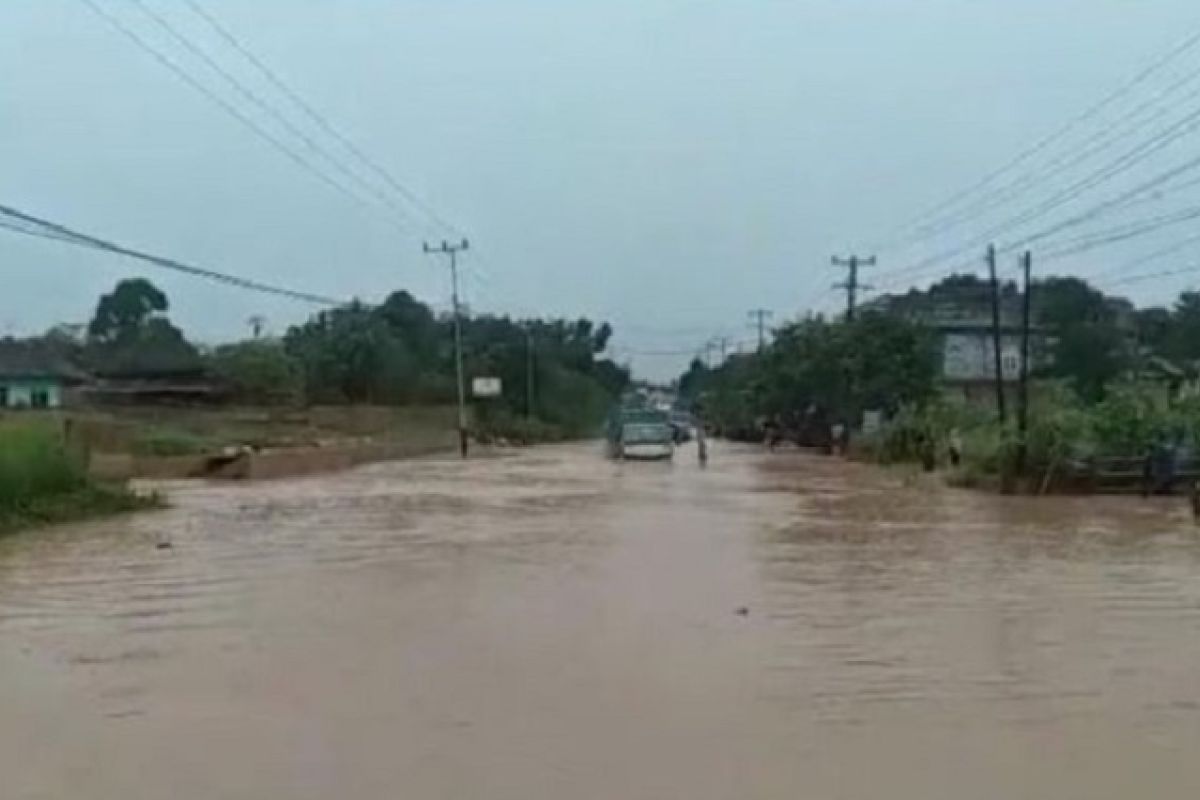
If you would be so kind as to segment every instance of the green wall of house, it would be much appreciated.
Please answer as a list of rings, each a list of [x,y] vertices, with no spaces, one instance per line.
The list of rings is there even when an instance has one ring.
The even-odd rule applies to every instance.
[[[0,408],[30,408],[34,407],[59,408],[62,404],[62,390],[60,381],[52,379],[0,379]]]

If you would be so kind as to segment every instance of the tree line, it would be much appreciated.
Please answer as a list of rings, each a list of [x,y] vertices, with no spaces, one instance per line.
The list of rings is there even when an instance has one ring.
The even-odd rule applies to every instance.
[[[838,423],[856,425],[866,410],[878,410],[885,418],[896,417],[902,409],[924,408],[941,400],[939,339],[932,321],[945,314],[990,321],[991,284],[973,275],[953,275],[926,288],[880,298],[864,306],[852,320],[812,316],[778,327],[772,342],[756,353],[735,355],[712,367],[696,358],[678,380],[680,395],[720,430],[742,438],[760,438],[764,422],[811,433]],[[1161,368],[1166,381],[1196,380],[1200,363],[1200,292],[1184,291],[1171,305],[1137,308],[1126,298],[1106,294],[1079,277],[1051,276],[1034,282],[1031,294],[1031,320],[1034,331],[1033,378],[1061,389],[1055,396],[1080,408],[1111,407],[1129,395],[1129,386],[1154,368]],[[1022,296],[1018,285],[1007,281],[998,288],[1002,314],[1009,325],[1020,319]]]
[[[453,318],[437,313],[405,291],[394,292],[378,305],[356,303],[319,312],[278,337],[258,337],[208,348],[195,346],[170,320],[168,296],[147,279],[125,279],[101,298],[81,340],[57,328],[43,337],[43,345],[87,372],[102,378],[200,376],[219,384],[229,402],[261,405],[284,404],[447,404],[456,400]],[[500,432],[544,437],[580,435],[594,430],[631,379],[626,369],[604,356],[613,331],[610,325],[585,319],[513,319],[506,316],[471,315],[462,320],[464,364],[468,382],[475,375],[501,379],[502,395],[476,403],[476,419]]]

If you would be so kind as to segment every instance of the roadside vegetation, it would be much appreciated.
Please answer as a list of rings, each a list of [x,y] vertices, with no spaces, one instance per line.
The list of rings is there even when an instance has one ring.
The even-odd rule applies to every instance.
[[[40,348],[80,371],[106,381],[156,381],[210,385],[214,392],[208,407],[216,409],[259,408],[269,412],[329,407],[445,408],[457,402],[452,316],[439,314],[404,291],[395,292],[378,305],[356,303],[319,313],[275,337],[262,334],[262,319],[254,318],[250,339],[209,348],[197,347],[169,320],[170,299],[150,281],[139,278],[122,281],[100,298],[93,318],[82,334],[59,326],[36,341]],[[496,398],[470,398],[472,423],[478,439],[528,443],[589,436],[598,432],[610,407],[630,382],[629,372],[604,355],[613,331],[609,325],[585,319],[514,319],[502,316],[467,314],[463,321],[464,366],[468,387],[473,377],[500,378],[503,392]],[[198,430],[191,424],[199,415],[178,407],[126,440],[134,454],[185,455],[206,452],[223,444],[229,431]],[[134,416],[114,408],[118,417]]]
[[[811,317],[779,327],[772,342],[759,353],[733,356],[711,370],[697,359],[679,381],[680,390],[715,429],[734,438],[761,441],[765,426],[778,425],[810,445],[829,444],[829,427],[845,422],[857,427],[866,411],[879,413],[880,427],[853,440],[853,454],[885,463],[911,462],[950,468],[951,444],[957,444],[962,456],[949,472],[951,481],[964,485],[996,485],[1016,468],[1019,443],[1011,394],[1007,424],[1000,425],[994,407],[950,396],[940,383],[940,356],[933,333],[921,323],[935,310],[949,308],[966,317],[988,315],[988,286],[974,276],[953,276],[927,289],[882,298],[863,308],[854,320]],[[1200,293],[1185,291],[1171,308],[1136,309],[1129,300],[1104,294],[1080,279],[1052,277],[1034,283],[1033,322],[1039,332],[1040,349],[1034,353],[1026,443],[1026,487],[1037,491],[1063,464],[1107,457],[1138,457],[1165,443],[1191,453],[1200,452]],[[1002,286],[1002,307],[1012,313],[1022,300],[1015,284]]]
[[[125,512],[155,506],[160,502],[157,496],[136,494],[123,486],[100,484],[89,477],[82,459],[69,448],[59,428],[44,422],[0,421],[0,535],[22,527]]]

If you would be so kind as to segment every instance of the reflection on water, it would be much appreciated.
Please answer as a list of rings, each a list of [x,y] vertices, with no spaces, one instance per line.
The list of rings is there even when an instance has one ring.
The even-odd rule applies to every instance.
[[[321,478],[250,485],[173,485],[171,510],[0,539],[0,767],[7,797],[305,797],[674,798],[1191,797],[1200,785],[1200,767],[1190,758],[1200,739],[1200,536],[1181,502],[1122,498],[1007,498],[945,489],[923,479],[817,457],[719,447],[706,471],[682,448],[675,464],[615,464],[590,445],[535,450],[507,458],[389,463]]]

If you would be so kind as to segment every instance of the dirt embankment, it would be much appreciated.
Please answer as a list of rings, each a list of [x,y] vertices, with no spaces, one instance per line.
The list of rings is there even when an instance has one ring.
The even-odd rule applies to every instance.
[[[237,479],[265,479],[340,470],[366,462],[412,457],[453,449],[456,445],[453,412],[443,408],[324,407],[301,410],[227,409],[122,409],[70,414],[65,418],[73,439],[87,454],[90,470],[95,476],[108,479],[201,477]]]

